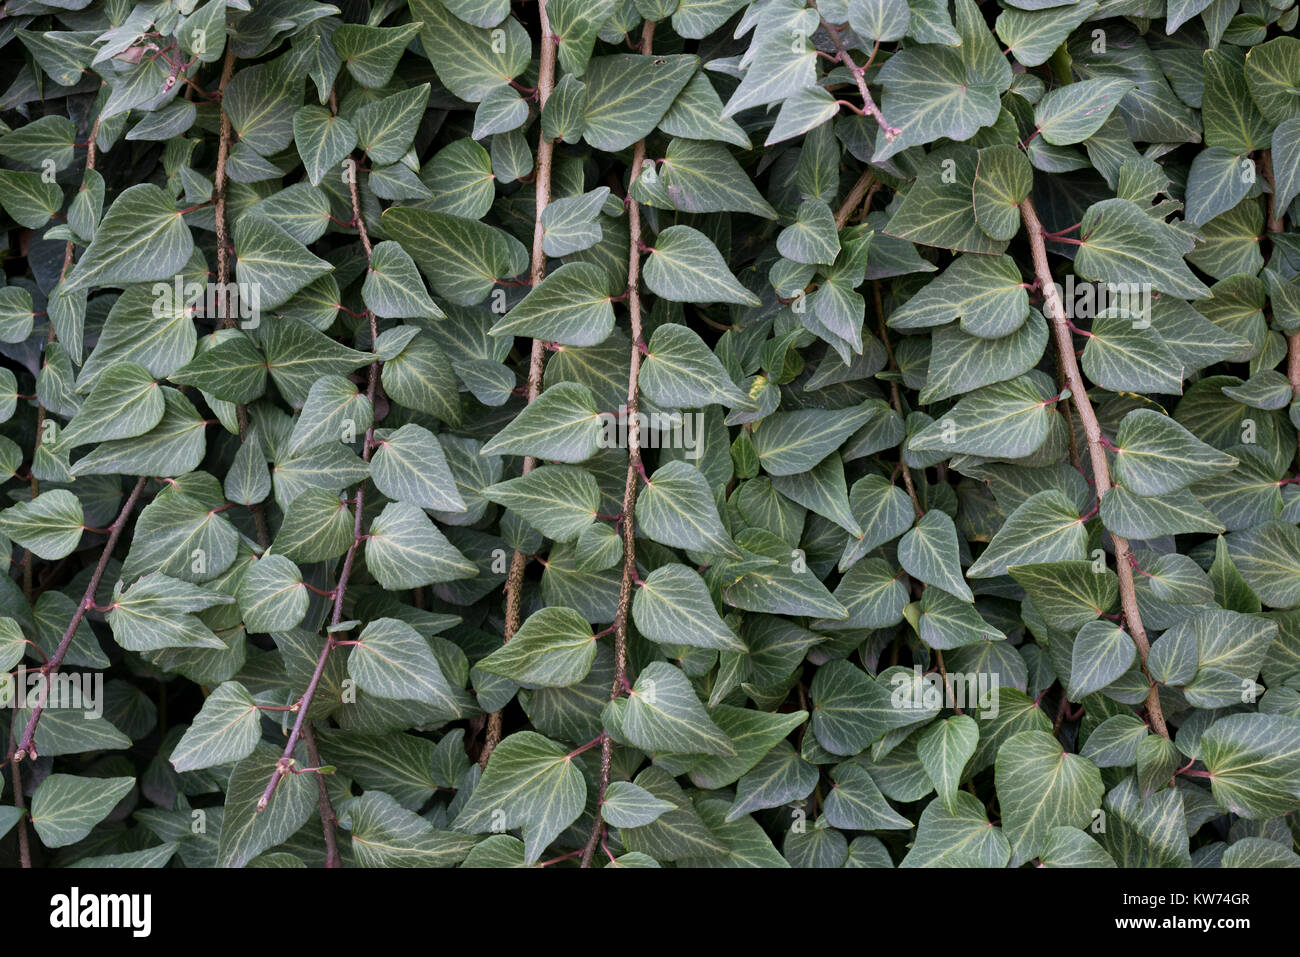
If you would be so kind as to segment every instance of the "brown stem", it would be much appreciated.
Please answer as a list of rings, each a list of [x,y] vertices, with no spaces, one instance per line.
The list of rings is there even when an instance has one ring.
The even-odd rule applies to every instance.
[[[330,631],[327,637],[311,679],[299,703],[298,713],[284,750],[257,806],[259,814],[267,807],[280,780],[293,769],[293,753],[299,740],[303,738],[307,724],[306,717],[317,690],[331,651],[341,643],[336,637],[337,632]],[[354,538],[347,551],[334,593],[334,604],[331,617],[331,626],[337,626],[342,620],[345,596],[358,549],[365,538],[363,527],[365,484],[364,479],[358,487],[355,499]],[[372,247],[361,209],[358,185],[355,175],[349,178],[350,194],[354,218],[368,263],[371,259]],[[379,380],[380,362],[376,359],[368,369],[367,399],[373,409]],[[373,423],[364,435],[362,460],[368,463],[375,448]],[[376,317],[368,308],[363,314],[369,321],[372,345],[378,335]],[[312,758],[313,764],[318,766],[320,762]],[[331,104],[337,105],[332,93]],[[323,799],[328,803],[327,794]]]
[[[1261,154],[1261,162],[1262,174],[1270,187],[1268,201],[1267,230],[1270,233],[1283,233],[1282,211],[1277,210],[1275,204],[1276,193],[1271,154],[1271,150],[1264,150]]]
[[[221,109],[220,133],[213,192],[217,249],[218,328],[231,328],[235,327],[235,318],[228,313],[228,288],[231,270],[229,230],[227,216],[227,163],[233,135],[232,125],[223,105]],[[249,508],[254,520],[257,539],[263,551],[269,546],[270,539],[265,514],[261,503],[254,503]],[[228,46],[216,96],[220,101],[233,74],[236,58],[233,49]],[[247,404],[236,404],[236,417],[240,442],[246,442],[249,422]]]
[[[887,352],[889,368],[896,372],[899,368],[888,335],[886,321],[879,284],[876,280],[872,282],[873,298],[878,320],[878,332]],[[922,517],[924,512],[910,469],[900,453],[899,462],[899,469],[902,475],[906,489],[917,517]],[[891,404],[900,419],[905,419],[898,382],[891,379],[890,384]]]
[[[113,551],[129,517],[147,481],[147,477],[141,475],[108,532],[108,537],[98,562],[81,600],[77,605],[70,621],[55,651],[40,670],[44,680],[58,670],[87,611],[92,607],[96,593]],[[43,711],[43,699],[33,709],[14,756],[15,763],[28,756],[37,757],[33,744],[36,728]]]
[[[878,183],[875,179],[873,172],[869,169],[864,170],[851,189],[835,216],[835,222],[837,230],[843,230],[854,210],[859,207],[867,196],[869,191],[874,192],[873,187],[878,188]]]
[[[535,217],[531,257],[530,284],[535,289],[545,277],[546,257],[543,246],[544,232],[542,213],[550,202],[553,154],[553,143],[547,140],[541,131],[539,122],[538,144],[534,179],[535,191]],[[541,40],[541,46],[537,95],[539,111],[544,108],[554,86],[557,38],[552,34],[547,9],[547,0],[538,0]],[[528,557],[517,549],[513,553],[505,587],[505,618],[503,630],[503,643],[509,643],[521,624],[521,595]],[[546,345],[544,340],[534,339],[531,346],[526,398],[529,403],[534,402],[542,390]],[[502,718],[500,710],[488,716],[484,744],[478,761],[484,769],[502,734]],[[524,460],[521,473],[526,475],[534,469],[538,461],[529,455]]]
[[[218,88],[218,98],[221,102],[220,121],[220,136],[214,182],[215,224],[217,243],[217,275],[222,291],[229,280],[230,270],[230,244],[228,236],[226,211],[227,175],[227,162],[233,135],[232,125],[224,106],[223,96],[234,70],[236,58],[233,46],[228,45]],[[233,321],[225,314],[224,293],[220,296],[222,313],[221,324],[224,328]]]
[[[25,796],[23,787],[20,762],[15,752],[11,750],[10,755],[12,782],[15,794],[15,806],[21,813],[17,823],[17,838],[20,866],[25,869],[31,869],[31,857],[30,842],[27,828]],[[11,734],[9,739],[12,750],[13,739]]]
[[[1060,694],[1060,698],[1053,721],[1053,735],[1059,733],[1063,721],[1066,716],[1068,707],[1067,692],[1065,688],[1061,687]]]
[[[611,701],[621,695],[626,687],[627,661],[627,622],[634,584],[637,580],[634,521],[638,482],[643,470],[640,452],[638,378],[643,344],[640,283],[642,222],[639,203],[632,198],[631,186],[639,175],[646,156],[644,138],[634,148],[627,203],[630,230],[627,292],[632,344],[626,410],[627,424],[628,465],[621,511],[621,527],[624,549],[620,594],[613,625],[615,669],[610,695]],[[596,820],[581,859],[581,867],[588,868],[605,828],[600,812],[611,777],[613,756],[613,740],[605,734],[602,745]],[[642,28],[641,54],[652,55],[655,21],[645,21]]]
[[[946,700],[954,703],[953,711],[957,716],[963,713],[961,707],[955,704],[956,699],[951,680],[947,671],[944,658],[941,650],[936,649],[935,652],[937,667],[944,685]]]
[[[823,20],[823,24],[835,45],[837,56],[854,77],[860,95],[863,101],[863,113],[873,117],[882,131],[887,141],[892,142],[902,132],[888,123],[874,101],[868,89],[864,76],[866,68],[858,66],[846,49],[843,44],[839,28]]]
[[[1108,460],[1101,428],[1091,405],[1076,358],[1068,320],[1048,264],[1044,229],[1031,199],[1027,198],[1019,205],[1029,239],[1037,281],[1044,294],[1044,310],[1051,323],[1066,384],[1070,391],[1084,431],[1093,472],[1098,503],[1111,488]],[[1133,554],[1128,540],[1111,532],[1119,580],[1121,604],[1125,623],[1138,651],[1143,672],[1150,683],[1145,707],[1153,729],[1163,737],[1170,738],[1162,711],[1157,686],[1147,670],[1149,644],[1137,602],[1133,572]]]
[[[318,806],[326,849],[326,869],[335,869],[341,867],[336,830],[337,818],[331,803],[324,775],[319,773],[315,773],[318,789]],[[312,724],[308,723],[304,726],[302,738],[308,753],[312,767],[322,767],[322,762]]]

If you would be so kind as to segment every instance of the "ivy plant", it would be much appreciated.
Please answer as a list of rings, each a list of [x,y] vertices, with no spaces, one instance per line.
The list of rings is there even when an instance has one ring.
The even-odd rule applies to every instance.
[[[5,716],[0,858],[26,866],[907,867],[1296,866],[1300,821],[1300,47],[1295,0],[483,0],[10,0],[0,23],[0,227],[8,238],[0,290],[1,668]]]

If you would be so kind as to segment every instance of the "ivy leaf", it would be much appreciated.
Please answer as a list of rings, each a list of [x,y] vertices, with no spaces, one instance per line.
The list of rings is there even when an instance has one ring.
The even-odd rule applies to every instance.
[[[479,661],[476,665],[480,670],[510,678],[527,687],[565,687],[575,684],[587,676],[597,652],[596,640],[587,621],[573,609],[561,607],[546,607],[538,610],[528,617],[510,641]]]
[[[361,85],[368,88],[381,88],[390,80],[399,59],[409,43],[417,34],[422,24],[417,22],[389,28],[344,24],[333,32],[332,41],[336,51],[351,75]],[[495,26],[495,22],[479,26]]]
[[[132,789],[136,782],[135,777],[84,777],[56,773],[48,776],[38,785],[32,797],[30,816],[33,827],[42,844],[49,848],[64,847],[75,843],[88,835]]]
[[[377,447],[370,462],[370,473],[375,485],[384,495],[396,501],[409,502],[424,508],[447,512],[465,512],[467,507],[457,490],[455,480],[437,437],[422,426],[412,423],[390,432],[383,430],[375,436]]]
[[[210,346],[195,359],[170,374],[169,378],[177,384],[193,386],[219,399],[237,403],[248,403],[266,393],[267,360],[251,339],[237,330],[227,329],[213,334]],[[149,390],[154,378],[144,370],[144,375],[134,375],[135,389],[146,397],[151,404],[154,400]],[[96,380],[96,391],[109,377],[120,378],[122,366],[113,366]],[[155,389],[159,417],[162,413],[162,394]]]
[[[273,549],[293,561],[306,563],[326,560],[343,555],[354,541],[354,528],[352,512],[339,499],[337,491],[320,488],[308,488],[301,491],[290,501],[282,524],[273,542]]]
[[[260,309],[273,309],[284,304],[297,292],[331,268],[330,264],[309,252],[304,245],[279,226],[268,219],[246,215],[237,220],[234,227],[235,258],[238,281],[258,290]]]
[[[74,551],[80,542],[85,527],[83,510],[80,500],[71,492],[60,488],[42,493],[29,502],[19,502],[0,513],[0,530],[13,541],[46,560],[60,559]]]
[[[1098,769],[1087,759],[1066,752],[1050,733],[1032,730],[1013,735],[997,751],[995,774],[1004,828],[1013,848],[1011,865],[1028,860],[1041,852],[1052,828],[1060,826],[1084,828],[1092,821],[1093,811],[1100,806],[1104,789]]]
[[[770,476],[783,476],[806,472],[822,461],[873,416],[875,410],[868,402],[848,410],[827,411],[810,409],[776,414],[766,417],[752,433],[752,440],[761,465]]]
[[[663,645],[681,645],[735,652],[746,652],[746,647],[719,616],[704,582],[697,573],[684,565],[668,564],[654,570],[638,587],[633,599],[631,612],[638,631],[647,639]]]
[[[979,150],[976,173],[972,193],[975,219],[982,231],[992,239],[1007,240],[1014,238],[1020,227],[1019,205],[1029,194],[1032,184],[1032,166],[1023,153],[1015,146],[994,146]]]
[[[1136,650],[1132,639],[1121,627],[1105,621],[1095,620],[1083,625],[1076,636],[1072,650],[1069,689],[1071,699],[1078,700],[1113,683],[1131,668],[1136,658]]]
[[[1115,868],[1115,862],[1105,850],[1084,831],[1071,827],[1057,827],[1050,829],[1039,855],[1040,866],[1047,867]]]
[[[1200,756],[1209,772],[1211,789],[1220,806],[1249,820],[1260,820],[1292,812],[1300,805],[1300,721],[1279,715],[1251,714],[1236,714],[1223,717],[1214,722],[1200,738]]]
[[[151,184],[140,184],[124,190],[112,204],[97,228],[95,237],[63,285],[64,295],[89,287],[167,279],[181,271],[193,252],[193,239],[184,219],[161,189]]]
[[[1069,560],[1029,565],[1008,565],[1008,573],[1026,592],[1036,609],[1051,626],[1066,631],[1073,631],[1104,614],[1113,606],[1118,595],[1118,580],[1116,574],[1104,566],[1099,572],[1091,561]]]
[[[1245,57],[1245,78],[1251,97],[1265,118],[1275,124],[1300,117],[1300,104],[1296,103],[1296,89],[1300,87],[1300,40],[1293,36],[1279,36],[1250,49]]]
[[[750,140],[741,127],[732,118],[722,118],[723,104],[706,73],[697,72],[675,99],[658,124],[658,128],[667,135],[680,138],[722,141],[746,150],[750,148]],[[694,6],[704,6],[701,2]]]
[[[972,454],[988,457],[1020,458],[1035,452],[1047,438],[1049,427],[1048,399],[1031,378],[1022,377],[988,386],[966,395],[943,417],[927,426],[911,438],[909,446],[913,452],[929,451]]]
[[[1037,131],[1048,144],[1063,146],[1085,141],[1100,129],[1116,106],[1134,87],[1133,81],[1120,77],[1101,77],[1065,85],[1048,92],[1036,106],[1034,116]]]
[[[670,141],[660,171],[664,188],[675,209],[691,213],[729,212],[746,213],[769,219],[777,218],[776,211],[761,195],[728,150],[719,143],[682,138]]]
[[[648,791],[631,782],[625,781],[615,781],[610,784],[600,810],[601,816],[610,825],[618,828],[643,826],[656,820],[666,812],[674,809],[675,805],[656,797]]]
[[[600,489],[594,476],[585,469],[567,466],[542,466],[521,477],[494,484],[480,491],[484,497],[510,509],[549,538],[558,542],[573,541],[594,522],[600,506]]]
[[[412,207],[391,207],[383,213],[384,228],[409,254],[429,280],[436,293],[458,305],[474,305],[484,300],[497,282],[518,275],[526,268],[528,257],[523,245],[506,233],[489,225],[440,212]]]
[[[15,221],[29,229],[38,229],[44,226],[63,205],[63,193],[57,184],[44,182],[39,174],[0,170],[0,204]]]
[[[625,149],[651,132],[697,69],[700,60],[692,55],[649,56],[622,54],[592,58],[584,75],[586,90],[583,139],[594,148],[608,152]]]
[[[372,621],[362,630],[347,659],[348,672],[362,690],[383,698],[413,700],[433,705],[452,716],[460,716],[460,706],[451,686],[424,638],[410,624],[391,618],[381,618]]]
[[[922,733],[917,744],[918,755],[938,795],[948,813],[955,816],[960,812],[958,787],[963,771],[975,751],[979,735],[978,727],[973,719],[965,715],[955,715],[933,724]]]
[[[290,402],[301,406],[317,378],[322,375],[333,374],[344,375],[367,363],[372,357],[334,342],[303,321],[281,316],[266,329],[262,343],[270,378]]]
[[[1032,565],[1081,559],[1086,555],[1088,535],[1077,509],[1058,489],[1048,489],[1031,496],[1011,513],[979,558],[968,568],[967,575],[972,578],[1006,574],[1010,566]]]
[[[627,703],[619,720],[620,735],[633,745],[648,751],[659,751],[730,756],[736,753],[726,734],[708,716],[683,671],[666,662],[651,662],[639,674],[627,699]]]
[[[145,652],[168,648],[203,648],[225,650],[226,646],[194,613],[203,611],[215,605],[231,603],[233,598],[170,577],[160,572],[153,572],[136,581],[129,589],[115,593],[112,607],[106,616],[117,643],[127,650]]]
[[[1187,191],[1187,222],[1198,226],[1235,207],[1249,192],[1251,185],[1250,174],[1243,174],[1242,162],[1251,162],[1242,156],[1222,147],[1210,147],[1197,154],[1189,171]]]
[[[261,736],[259,709],[244,685],[236,681],[226,681],[207,697],[195,719],[172,751],[170,762],[178,772],[197,770],[237,761],[247,757],[254,751]]]
[[[812,711],[812,730],[822,747],[834,754],[853,755],[862,751],[873,741],[892,729],[913,723],[923,715],[894,707],[889,688],[846,661],[832,661],[818,670],[809,689],[814,707]]]
[[[960,318],[962,330],[971,335],[992,339],[998,339],[1016,331],[1030,314],[1028,297],[1015,262],[1008,257],[967,254],[962,256],[920,292],[889,317],[888,324],[894,328],[911,329],[941,325]]]
[[[831,265],[840,252],[840,243],[834,217],[826,203],[815,199],[808,199],[799,206],[794,222],[784,228],[777,238],[777,250],[788,259],[799,263]]]
[[[716,402],[732,408],[753,406],[750,399],[736,386],[719,359],[695,332],[678,323],[668,323],[658,327],[651,336],[645,359],[641,365],[638,383],[641,392],[658,405],[673,408],[700,408]]]
[[[911,528],[915,514],[907,493],[879,475],[867,475],[855,483],[850,493],[849,504],[855,520],[863,531],[846,545],[839,566],[844,570],[878,546],[897,537]]]
[[[1096,203],[1088,208],[1081,221],[1081,238],[1074,264],[1076,274],[1087,279],[1114,283],[1149,284],[1153,290],[1186,299],[1209,298],[1210,292],[1190,271],[1182,260],[1183,254],[1172,228],[1154,219],[1131,201],[1117,198]]]
[[[1275,193],[1273,201],[1276,209],[1284,209],[1290,206],[1297,194],[1300,194],[1300,117],[1283,120],[1272,133],[1271,155],[1275,164]]]
[[[605,340],[614,327],[614,313],[605,272],[593,263],[573,262],[561,266],[538,285],[502,319],[493,326],[492,336],[521,335],[572,346],[592,346]]]
[[[240,583],[238,598],[245,628],[249,633],[268,633],[289,631],[302,621],[308,609],[308,595],[300,570],[293,562],[281,555],[267,554],[251,565]]]
[[[951,518],[938,510],[931,510],[917,520],[916,525],[899,540],[898,551],[899,562],[906,571],[915,578],[933,585],[967,602],[973,601],[973,596],[962,575],[959,561],[956,531]]]
[[[897,813],[888,803],[866,769],[856,764],[847,762],[836,767],[832,772],[833,785],[824,804],[824,818],[831,827],[859,830],[882,830],[909,829],[913,826],[911,821]]]
[[[428,295],[411,258],[397,242],[385,241],[376,245],[371,253],[370,268],[362,288],[362,295],[367,307],[379,317],[399,318],[403,317],[442,318],[444,314]]]
[[[560,382],[545,389],[536,400],[525,407],[510,423],[482,447],[481,455],[525,455],[566,463],[579,463],[591,458],[602,446],[603,430],[601,417],[597,410],[595,398],[588,387],[576,382]]]
[[[291,456],[317,447],[342,441],[354,441],[369,428],[373,419],[372,405],[352,382],[342,376],[329,375],[319,377],[312,386],[284,451]]]
[[[901,0],[850,0],[848,7],[848,18],[850,26],[858,36],[866,40],[885,42],[895,41],[906,35],[911,18],[907,4]]]
[[[284,59],[241,69],[233,76],[224,93],[222,104],[241,145],[264,157],[270,156],[286,148],[292,140],[292,118],[297,106],[300,87],[289,74]]]
[[[704,234],[688,226],[670,226],[659,234],[645,264],[643,273],[646,286],[657,295],[665,299],[682,302],[722,302],[757,307],[761,302],[734,277],[714,245]]]
[[[493,829],[499,819],[507,827],[522,827],[525,841],[524,864],[534,864],[554,839],[580,816],[586,800],[587,790],[583,775],[564,747],[534,732],[521,730],[504,739],[493,751],[482,779],[451,825],[453,830],[463,833],[484,833]]]
[[[368,104],[358,109],[352,120],[356,130],[358,146],[367,153],[373,163],[381,166],[398,162],[410,147],[428,100],[430,89],[429,84],[423,84]]]
[[[707,481],[697,467],[678,459],[661,466],[646,482],[646,487],[637,498],[635,509],[637,525],[642,533],[662,544],[709,554],[741,559],[742,554],[723,527]]]
[[[979,798],[959,791],[954,798],[955,810],[950,812],[939,797],[932,800],[921,814],[915,841],[899,867],[944,867],[948,868],[985,867],[1006,867],[1011,855],[1011,846],[1002,827],[992,826]]]
[[[1221,147],[1244,153],[1267,146],[1270,139],[1270,124],[1261,113],[1254,100],[1247,84],[1241,62],[1219,50],[1207,49],[1202,52],[1202,61],[1205,77],[1202,101],[1205,141],[1210,146]]]
[[[997,339],[990,339],[968,334],[958,325],[945,325],[935,330],[931,337],[931,351],[925,386],[918,397],[923,401],[933,401],[972,391],[981,387],[1023,375],[1035,366],[1042,355],[1047,342],[1047,324],[1039,311],[1031,308],[1027,319],[1015,332]]]
[[[473,577],[478,574],[478,568],[448,541],[419,507],[408,502],[390,502],[371,524],[365,547],[366,566],[384,588],[410,588]]]
[[[368,791],[348,805],[352,850],[359,867],[444,867],[462,862],[475,845],[475,839],[435,829],[428,821],[403,807],[389,795],[381,791]]]
[[[184,475],[198,466],[206,450],[205,423],[189,400],[176,390],[163,388],[164,413],[157,425],[149,431],[137,436],[105,442],[77,461],[70,470],[73,477],[118,474],[169,477]]]
[[[298,109],[293,115],[293,132],[295,144],[306,169],[309,182],[314,186],[319,186],[332,171],[341,169],[341,163],[357,145],[357,132],[351,123],[321,107],[308,105]]]
[[[307,774],[285,774],[277,785],[275,797],[260,814],[257,809],[268,782],[278,766],[281,750],[260,742],[253,753],[236,764],[227,784],[222,826],[216,849],[216,864],[225,867],[243,867],[264,851],[284,842],[306,823],[316,806],[317,792],[315,784]]]
[[[1127,414],[1121,422],[1116,437],[1115,469],[1116,481],[1140,495],[1153,496],[1179,489],[1239,465],[1238,460],[1200,441],[1172,418],[1148,409],[1135,409]]]
[[[954,250],[987,254],[1000,254],[1006,247],[1005,241],[992,239],[980,226],[976,218],[973,192],[977,173],[978,151],[973,148],[962,146],[941,149],[928,154],[918,167],[914,181],[884,227],[887,235],[912,242]],[[992,87],[974,87],[971,89],[991,91]],[[902,51],[892,62],[912,51]],[[957,55],[945,49],[944,57]],[[901,136],[894,141],[895,145],[906,137]]]
[[[995,123],[1000,112],[999,91],[994,83],[972,75],[959,53],[947,47],[927,45],[900,51],[881,67],[878,79],[885,89],[880,108],[890,124],[902,132],[890,142],[886,137],[877,146],[873,161],[881,162],[910,147],[929,143],[943,137],[956,141],[968,140],[980,128]]]

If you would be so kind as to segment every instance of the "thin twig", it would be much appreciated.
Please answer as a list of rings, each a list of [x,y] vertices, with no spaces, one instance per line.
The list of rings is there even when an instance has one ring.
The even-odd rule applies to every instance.
[[[553,145],[542,132],[539,124],[538,144],[534,179],[535,189],[535,215],[531,257],[530,284],[535,290],[545,277],[546,257],[543,244],[544,234],[542,215],[550,201]],[[547,0],[538,0],[541,38],[541,49],[538,84],[536,92],[539,111],[544,108],[553,88],[558,40],[552,33],[547,10]],[[503,642],[507,644],[518,630],[521,622],[521,597],[528,557],[517,548],[513,553],[505,587],[505,619],[503,629]],[[542,390],[546,343],[541,339],[533,339],[531,347],[526,399],[530,403],[535,401]],[[502,734],[502,716],[499,710],[491,713],[487,721],[484,745],[480,753],[479,762],[484,769]],[[537,460],[529,455],[524,460],[521,473],[527,476],[536,466]]]
[[[646,146],[643,138],[635,146],[629,178],[627,205],[630,232],[627,295],[632,343],[626,408],[628,465],[621,511],[621,529],[623,541],[623,564],[619,598],[613,625],[615,667],[610,696],[611,701],[624,693],[627,685],[627,623],[633,588],[637,580],[634,520],[638,483],[643,471],[640,453],[638,378],[643,346],[640,282],[642,222],[639,203],[633,199],[631,187],[639,176],[646,156]],[[604,831],[604,822],[599,810],[604,801],[612,773],[613,740],[605,734],[602,744],[596,820],[581,858],[581,867],[589,869],[596,848]],[[656,22],[647,20],[642,24],[641,55],[651,56]]]
[[[888,336],[886,321],[880,289],[878,280],[872,282],[874,304],[877,313],[879,334],[887,353],[889,368],[896,373],[899,367]],[[904,480],[904,484],[918,519],[925,514],[912,476],[909,468],[900,451],[899,462],[899,469]],[[892,406],[900,419],[905,419],[898,382],[892,378],[889,382]]]
[[[1019,205],[1028,236],[1037,280],[1044,296],[1044,311],[1051,322],[1066,385],[1070,389],[1085,435],[1093,471],[1098,503],[1111,488],[1109,466],[1101,428],[1090,402],[1076,358],[1068,320],[1048,264],[1044,230],[1031,198],[1027,198]],[[1162,711],[1156,682],[1151,678],[1147,666],[1149,644],[1138,607],[1133,572],[1132,551],[1127,539],[1112,533],[1123,615],[1129,633],[1138,651],[1143,672],[1150,684],[1146,704],[1147,715],[1154,730],[1166,739],[1170,737]]]
[[[17,838],[20,866],[24,869],[30,869],[32,865],[30,844],[27,826],[27,820],[25,797],[20,762],[13,750],[12,730],[9,736],[10,749],[9,758],[11,768],[12,782],[15,794],[14,804],[20,814],[17,824]]]
[[[331,651],[342,642],[336,637],[339,632],[329,631],[311,679],[299,702],[298,713],[284,750],[256,807],[259,814],[267,807],[281,779],[293,770],[294,754],[298,741],[302,739],[307,722],[306,717],[317,690]],[[355,498],[354,537],[346,553],[334,594],[334,602],[330,625],[337,626],[342,620],[344,602],[357,551],[364,540],[363,519],[366,486],[364,479],[358,486]],[[362,212],[355,174],[349,177],[350,195],[356,227],[369,264],[372,254],[372,246]],[[367,400],[373,409],[378,385],[381,362],[376,359],[368,369]],[[368,463],[374,450],[374,423],[364,433],[362,460]],[[376,316],[368,309],[363,312],[369,323],[372,344],[378,337]],[[336,101],[332,93],[331,104],[335,105]],[[320,764],[315,758],[311,758],[314,765]],[[331,808],[330,817],[335,817]]]
[[[96,593],[114,549],[127,521],[147,482],[147,476],[141,476],[138,480],[108,532],[108,537],[98,562],[81,600],[77,605],[69,623],[55,651],[40,668],[43,688],[48,688],[48,678],[58,670],[87,611],[93,606]],[[33,709],[14,756],[15,763],[27,757],[37,757],[33,742],[36,728],[44,708],[45,695],[41,694],[41,700]]]
[[[843,45],[840,29],[822,19],[822,23],[834,43],[838,58],[854,77],[860,95],[863,101],[862,113],[873,117],[882,131],[887,141],[892,142],[902,132],[888,123],[874,101],[868,89],[864,75],[867,67],[859,67]]]
[[[872,171],[868,168],[862,172],[859,178],[854,184],[835,217],[836,230],[843,230],[853,212],[866,198],[871,187],[878,185]]]
[[[324,775],[320,773],[315,773],[318,789],[318,807],[326,850],[326,869],[335,869],[341,867],[336,830],[338,821],[330,799]],[[304,725],[302,736],[312,767],[321,767],[323,763],[320,754],[313,728],[309,722]]]
[[[236,60],[233,48],[227,48],[216,97],[221,103],[221,123],[213,193],[217,250],[217,296],[218,328],[233,328],[236,323],[229,310],[230,253],[229,226],[227,218],[227,166],[233,131],[231,122],[224,108],[224,92],[232,77]],[[270,538],[262,503],[254,503],[248,506],[254,520],[256,537],[263,552],[269,546]],[[247,441],[249,422],[247,404],[236,404],[236,418],[240,443]]]
[[[227,162],[233,136],[233,128],[227,112],[224,107],[224,92],[233,74],[236,58],[233,46],[228,46],[218,87],[218,97],[221,101],[220,120],[220,134],[216,167],[214,178],[215,226],[217,243],[218,281],[224,285],[228,281],[230,273],[230,241],[228,236],[226,212],[227,174]],[[231,320],[229,316],[222,316],[223,325]]]

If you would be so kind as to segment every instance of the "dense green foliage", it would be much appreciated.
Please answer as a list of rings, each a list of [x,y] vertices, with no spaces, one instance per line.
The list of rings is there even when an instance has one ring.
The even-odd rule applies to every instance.
[[[0,203],[8,244],[0,303],[0,448],[7,500],[0,514],[0,668],[9,673],[0,850],[5,865],[266,866],[1295,866],[1300,804],[1300,203],[1300,48],[1292,0],[355,0],[9,0],[0,29]]]

